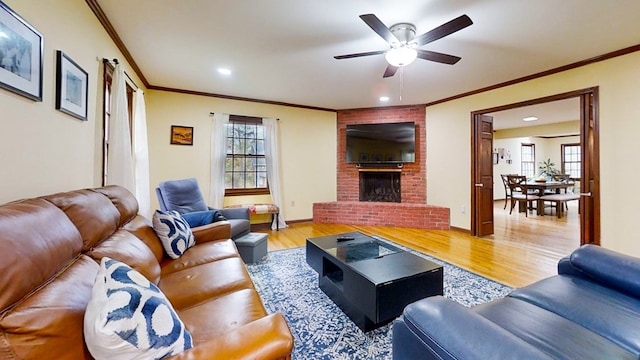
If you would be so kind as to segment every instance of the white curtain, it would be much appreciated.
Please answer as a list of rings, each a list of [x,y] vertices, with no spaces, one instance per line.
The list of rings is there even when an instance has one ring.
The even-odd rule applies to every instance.
[[[265,155],[267,166],[267,177],[273,203],[280,208],[280,215],[278,218],[279,224],[279,228],[286,228],[287,226],[282,212],[283,206],[281,186],[279,151],[278,120],[271,118],[263,118],[262,120],[265,130]],[[271,226],[272,231],[276,229],[275,218]]]
[[[214,113],[213,120],[211,138],[211,163],[210,186],[210,191],[209,206],[220,209],[223,208],[225,188],[225,172],[226,150],[226,132],[229,121],[229,114],[221,113]]]
[[[109,127],[107,177],[107,184],[112,185],[119,185],[124,187],[135,194],[135,188],[129,120],[126,90],[126,76],[121,64],[116,64],[114,71],[111,89],[111,116],[109,122]]]
[[[149,219],[151,219],[150,190],[148,145],[146,115],[146,108],[143,91],[139,88],[135,94],[134,106],[133,137],[134,141],[133,145],[134,149],[134,153],[135,195],[138,201],[139,207],[139,213]]]

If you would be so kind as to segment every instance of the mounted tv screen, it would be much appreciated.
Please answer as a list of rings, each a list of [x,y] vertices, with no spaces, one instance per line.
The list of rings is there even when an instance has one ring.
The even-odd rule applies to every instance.
[[[415,122],[404,122],[402,123],[388,123],[347,125],[346,132],[346,159],[347,163],[373,164],[399,163],[410,163],[415,162]]]

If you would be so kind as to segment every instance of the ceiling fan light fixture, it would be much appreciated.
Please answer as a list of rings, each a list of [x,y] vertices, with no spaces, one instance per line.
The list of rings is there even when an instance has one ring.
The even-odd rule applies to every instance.
[[[391,65],[397,67],[402,67],[408,65],[414,61],[417,57],[417,51],[409,47],[403,46],[401,47],[393,48],[386,52],[385,57],[386,61]]]

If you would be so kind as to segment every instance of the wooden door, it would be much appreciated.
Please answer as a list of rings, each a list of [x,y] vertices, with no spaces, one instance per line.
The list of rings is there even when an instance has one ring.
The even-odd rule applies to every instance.
[[[600,224],[599,217],[600,211],[599,192],[599,163],[598,130],[597,101],[594,99],[598,96],[597,87],[591,90],[593,91],[581,95],[581,135],[582,161],[581,186],[580,211],[581,215],[580,229],[581,233],[581,244],[600,244]]]
[[[472,180],[473,180],[471,209],[472,219],[471,227],[473,235],[479,237],[489,235],[494,233],[493,201],[493,162],[492,158],[493,140],[493,117],[480,114],[475,114],[473,124],[474,127],[473,132],[472,157],[474,164],[472,167]]]

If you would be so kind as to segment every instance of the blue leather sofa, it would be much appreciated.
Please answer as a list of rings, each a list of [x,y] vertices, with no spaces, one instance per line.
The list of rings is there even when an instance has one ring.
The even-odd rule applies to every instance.
[[[618,253],[593,245],[585,245],[559,261],[557,275],[516,290],[504,298],[470,308],[465,307],[440,296],[423,299],[407,306],[401,317],[393,322],[393,359],[419,359],[640,359],[640,259]]]

